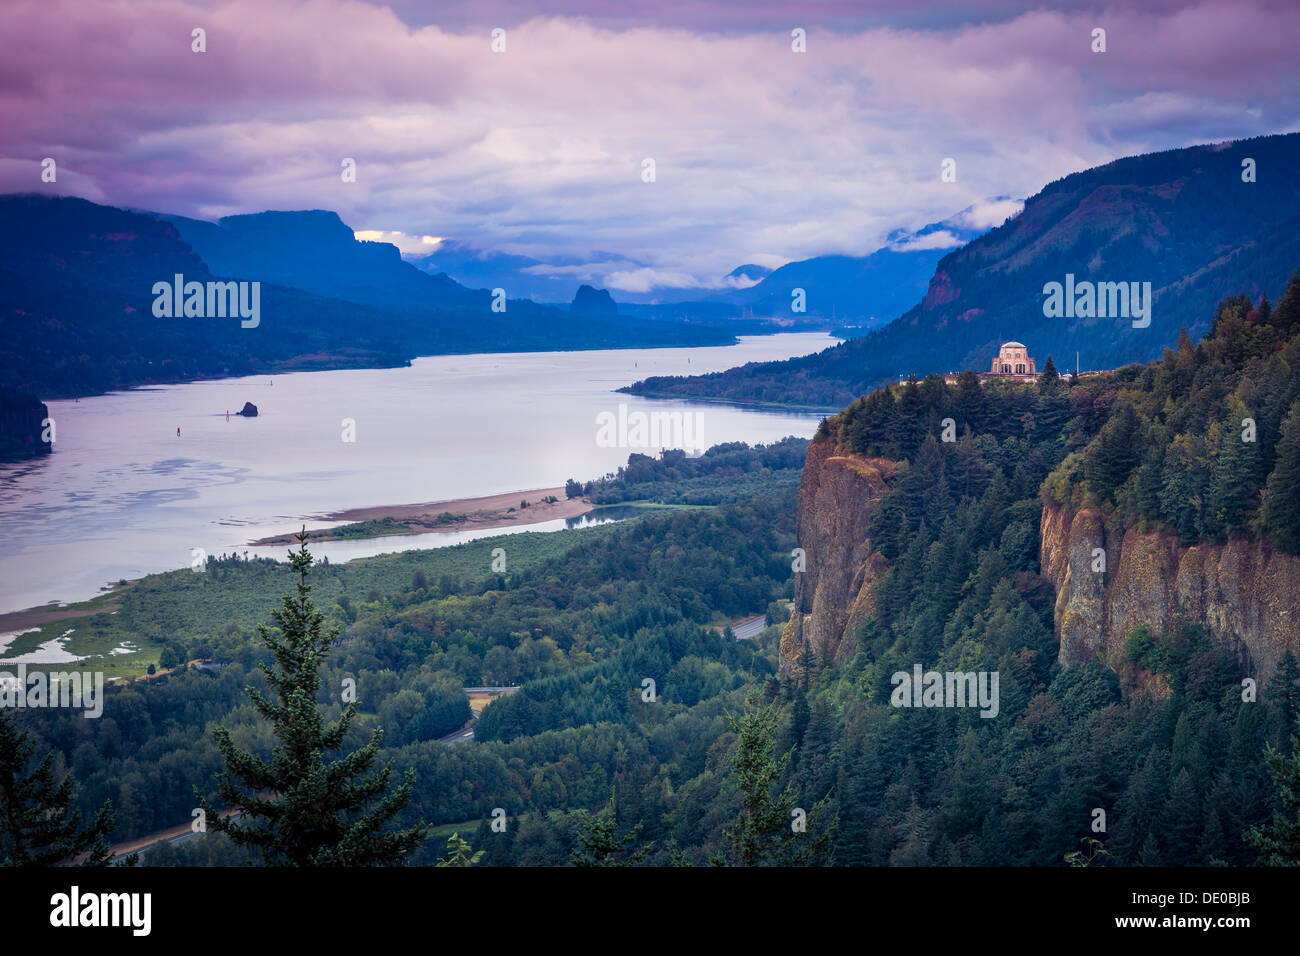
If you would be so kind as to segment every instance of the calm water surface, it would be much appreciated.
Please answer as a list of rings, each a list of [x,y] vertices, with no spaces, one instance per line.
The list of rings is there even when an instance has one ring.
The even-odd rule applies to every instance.
[[[406,368],[295,373],[135,389],[93,398],[47,403],[58,432],[54,454],[36,462],[0,467],[0,612],[91,597],[109,582],[189,565],[192,547],[214,554],[245,549],[250,540],[295,529],[329,526],[312,516],[352,507],[436,501],[548,487],[604,475],[625,463],[630,449],[598,447],[596,417],[626,403],[631,411],[698,411],[705,446],[727,441],[768,442],[789,435],[811,437],[820,415],[781,414],[622,396],[612,390],[648,375],[701,373],[819,351],[836,341],[821,332],[744,338],[732,347],[422,357]],[[323,547],[332,561],[408,548],[458,543],[479,532],[403,536]],[[233,415],[248,400],[260,408],[257,419]],[[354,419],[356,442],[343,442],[342,419]],[[564,526],[552,521],[529,530]]]

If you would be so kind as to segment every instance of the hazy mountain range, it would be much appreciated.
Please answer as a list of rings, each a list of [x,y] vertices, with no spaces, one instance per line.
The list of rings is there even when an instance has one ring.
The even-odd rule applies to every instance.
[[[660,318],[719,322],[733,317],[780,318],[789,326],[827,327],[826,323],[871,326],[889,321],[920,300],[939,260],[948,252],[989,231],[988,210],[1018,211],[1020,204],[1005,197],[998,197],[913,232],[896,229],[881,248],[866,256],[826,255],[788,263],[774,270],[754,263],[742,264],[717,281],[717,290],[680,286],[660,286],[644,292],[608,285],[623,314]],[[580,284],[599,286],[601,275],[615,283],[649,266],[599,252],[588,262],[563,257],[547,262],[525,256],[480,249],[459,241],[443,240],[430,255],[409,260],[428,274],[445,275],[471,288],[518,290],[536,301],[569,302]],[[792,312],[792,291],[798,287],[805,290],[805,312]]]
[[[469,290],[445,276],[430,275],[405,262],[391,244],[360,242],[332,211],[268,212],[207,222],[120,209],[83,200],[26,195],[0,196],[0,383],[45,398],[69,397],[139,384],[290,370],[401,365],[422,354],[730,344],[735,339],[729,330],[611,314],[579,314],[518,299],[495,303],[489,291]],[[225,280],[259,283],[260,320],[254,329],[242,327],[239,318],[156,317],[154,285],[178,275],[186,282]]]
[[[1300,254],[1300,134],[1285,134],[1128,157],[1059,179],[1028,200],[1019,216],[939,259],[923,299],[886,327],[813,355],[698,377],[649,379],[627,389],[633,393],[840,407],[880,384],[903,375],[987,368],[1000,342],[1013,339],[1025,343],[1041,367],[1050,354],[1062,369],[1090,369],[1107,369],[1160,356],[1185,327],[1194,338],[1206,332],[1217,301],[1236,293],[1279,298]],[[1081,308],[1053,317],[1045,307],[1045,285],[1149,284],[1153,299],[1149,323],[1126,316],[1087,314]]]
[[[820,256],[769,271],[752,264],[738,266],[730,276],[745,287],[669,304],[629,303],[593,285],[551,307],[509,294],[534,265],[522,257],[472,254],[455,244],[437,254],[478,289],[435,269],[438,255],[414,265],[389,243],[360,241],[336,213],[318,210],[232,216],[214,222],[120,209],[78,199],[20,195],[0,196],[0,316],[6,330],[0,348],[0,384],[47,399],[139,384],[296,369],[397,365],[418,355],[454,352],[726,344],[737,333],[789,328],[880,325],[893,309],[898,320],[816,355],[695,378],[651,379],[631,387],[636,393],[836,407],[898,375],[985,368],[1001,340],[1023,340],[1041,364],[1050,353],[1060,367],[1107,368],[1158,356],[1184,326],[1198,336],[1219,299],[1237,292],[1278,296],[1300,251],[1300,184],[1292,174],[1300,159],[1300,133],[1129,157],[1051,182],[1007,222],[989,231],[967,211],[913,233],[898,233],[869,257]],[[188,281],[260,281],[262,321],[256,329],[241,328],[238,319],[155,318],[153,286],[180,273]],[[1042,290],[1050,282],[1151,284],[1151,321],[1138,327],[1129,318],[1078,314],[1048,317]],[[807,312],[791,313],[793,289],[803,289]],[[507,289],[505,311],[494,311],[493,288]]]

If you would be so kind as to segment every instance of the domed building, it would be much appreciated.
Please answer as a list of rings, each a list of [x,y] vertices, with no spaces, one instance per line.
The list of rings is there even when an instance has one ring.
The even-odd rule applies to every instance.
[[[981,381],[996,379],[1025,382],[1037,381],[1038,373],[1035,359],[1028,354],[1027,346],[1017,341],[1008,341],[1001,345],[998,353],[992,360],[989,371],[976,373]],[[949,373],[943,377],[948,384],[957,384],[959,377],[957,373]]]
[[[1015,378],[1021,376],[1037,378],[1036,361],[1028,355],[1027,348],[1024,344],[1014,341],[1002,343],[998,356],[993,359],[990,373],[995,376]]]

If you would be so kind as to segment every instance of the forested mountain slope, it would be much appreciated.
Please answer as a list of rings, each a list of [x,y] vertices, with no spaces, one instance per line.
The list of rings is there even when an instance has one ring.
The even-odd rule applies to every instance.
[[[1014,339],[1028,344],[1040,363],[1050,354],[1062,369],[1074,367],[1076,351],[1083,369],[1109,369],[1158,357],[1185,326],[1195,340],[1208,329],[1216,302],[1236,293],[1280,295],[1300,255],[1300,181],[1289,172],[1300,165],[1300,134],[1287,134],[1129,157],[1057,180],[1029,199],[1020,215],[941,259],[923,301],[884,328],[816,354],[777,363],[758,363],[708,376],[648,379],[626,389],[637,394],[724,398],[732,400],[840,407],[884,382],[910,374],[986,369],[1000,342]],[[1135,327],[1131,318],[1072,315],[1049,317],[1044,311],[1046,283],[1066,283],[1068,274],[1077,282],[1150,283],[1153,297],[1149,326]],[[1246,161],[1253,161],[1254,181],[1243,181]]]

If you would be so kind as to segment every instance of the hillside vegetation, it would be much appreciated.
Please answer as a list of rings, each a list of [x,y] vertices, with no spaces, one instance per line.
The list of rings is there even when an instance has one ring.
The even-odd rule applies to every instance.
[[[868,395],[823,424],[818,439],[899,463],[872,517],[872,539],[888,563],[851,659],[837,665],[805,653],[786,679],[778,678],[780,602],[794,593],[795,491],[782,464],[794,447],[727,448],[697,460],[639,460],[591,490],[671,503],[712,490],[718,505],[658,512],[615,525],[553,535],[541,551],[506,538],[469,544],[458,555],[411,555],[322,572],[320,598],[346,641],[325,666],[326,688],[355,675],[363,713],[347,745],[358,746],[376,724],[389,730],[382,757],[416,769],[416,788],[402,821],[455,825],[490,865],[564,865],[579,846],[587,811],[610,813],[643,864],[701,864],[723,859],[744,797],[735,762],[760,727],[773,753],[791,755],[774,783],[814,820],[834,820],[833,863],[880,865],[1062,865],[1084,838],[1100,840],[1117,865],[1252,864],[1260,857],[1244,834],[1268,819],[1279,797],[1261,754],[1266,743],[1284,747],[1300,710],[1300,669],[1288,654],[1254,700],[1242,699],[1240,661],[1195,624],[1132,636],[1127,667],[1058,663],[1051,587],[1040,572],[1038,538],[1044,495],[1093,500],[1120,520],[1187,521],[1181,508],[1143,512],[1139,471],[1151,463],[1169,506],[1196,473],[1208,484],[1188,529],[1198,534],[1269,534],[1288,547],[1286,502],[1297,501],[1294,403],[1300,395],[1296,279],[1276,309],[1233,296],[1219,305],[1209,337],[1150,363],[1069,384],[1049,371],[1035,384],[913,381]],[[100,725],[55,710],[22,717],[77,775],[86,810],[113,799],[123,838],[187,820],[193,783],[207,789],[220,762],[208,731],[218,721],[245,747],[265,751],[271,739],[243,699],[263,654],[250,633],[285,575],[262,562],[223,561],[200,586],[189,571],[156,582],[115,615],[180,657],[209,652],[227,665],[218,675],[193,671],[111,693]],[[998,672],[1001,702],[994,720],[971,708],[891,706],[892,674],[923,669]],[[449,747],[433,738],[461,717],[456,687],[477,683],[521,685],[483,711],[474,742]],[[1224,436],[1237,402],[1255,413],[1259,446],[1245,471],[1236,466]],[[171,864],[243,862],[230,845],[213,836],[153,856]],[[735,641],[713,625],[766,611],[773,624],[754,640]],[[753,690],[780,710],[775,723],[732,723]],[[510,573],[490,574],[490,547],[510,554]],[[1131,429],[1138,434],[1122,467],[1111,452]],[[1177,453],[1187,443],[1202,448],[1210,466]],[[488,825],[499,806],[512,822],[503,834]],[[1247,500],[1249,508],[1212,510],[1208,503]],[[431,863],[440,847],[429,845],[412,862]],[[178,591],[202,586],[207,607]],[[1225,494],[1249,477],[1250,495]],[[957,441],[939,440],[950,423]]]

